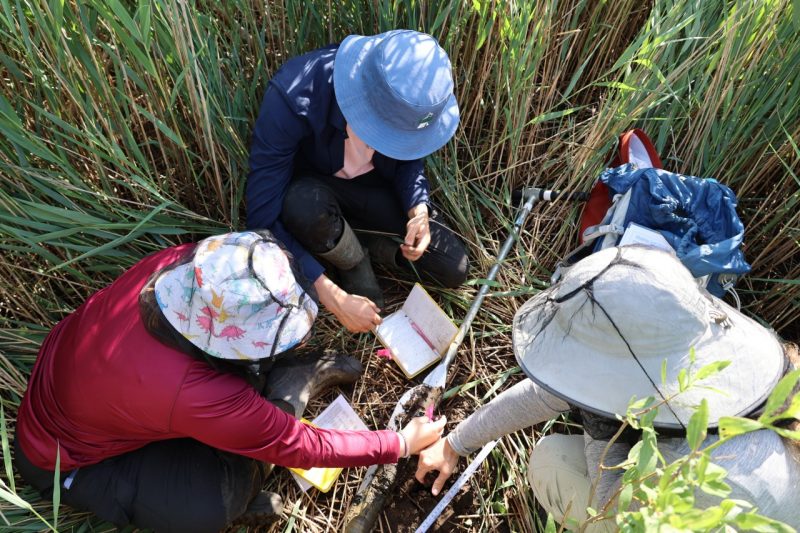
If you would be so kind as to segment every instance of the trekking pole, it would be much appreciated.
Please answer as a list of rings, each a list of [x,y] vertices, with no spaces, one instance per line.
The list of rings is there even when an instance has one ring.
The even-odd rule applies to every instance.
[[[563,196],[571,200],[585,201],[589,194],[580,192],[567,193],[530,187],[513,192],[511,200],[523,202],[510,233],[468,311],[455,337],[449,346],[444,358],[425,378],[422,384],[411,388],[403,394],[392,412],[387,427],[396,431],[404,426],[410,416],[419,411],[438,404],[446,384],[447,371],[480,308],[487,293],[502,264],[518,237],[521,229],[537,201],[552,201]],[[387,497],[392,491],[397,480],[397,464],[374,465],[368,469],[347,513],[345,529],[346,533],[366,533],[372,530]]]

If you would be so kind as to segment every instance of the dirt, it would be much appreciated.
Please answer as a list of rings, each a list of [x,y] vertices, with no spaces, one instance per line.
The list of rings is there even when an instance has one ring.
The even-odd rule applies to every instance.
[[[400,480],[395,488],[393,496],[384,508],[385,515],[392,530],[399,533],[412,532],[422,523],[440,500],[442,495],[435,497],[430,493],[430,487],[418,482],[414,477],[416,462],[406,463],[406,468],[411,471],[401,471],[399,476]],[[453,520],[464,514],[474,514],[477,507],[474,496],[474,492],[467,483],[456,495],[437,520],[431,530],[436,531],[451,531],[456,530],[463,520]],[[459,474],[454,474],[447,486],[448,488]]]
[[[441,494],[437,496],[431,495],[430,487],[437,474],[431,473],[426,480],[426,485],[415,480],[417,462],[415,458],[399,466],[396,485],[393,492],[389,497],[384,508],[384,515],[392,531],[400,533],[413,532],[423,522],[466,467],[467,461],[461,460],[456,470],[448,480]],[[470,527],[468,515],[474,515],[480,507],[473,488],[476,477],[475,475],[459,491],[444,510],[432,527],[430,531],[448,531],[463,530]],[[471,411],[465,398],[458,397],[442,402],[438,411],[447,413],[449,422],[447,427],[454,427],[450,422],[457,422],[468,416]]]

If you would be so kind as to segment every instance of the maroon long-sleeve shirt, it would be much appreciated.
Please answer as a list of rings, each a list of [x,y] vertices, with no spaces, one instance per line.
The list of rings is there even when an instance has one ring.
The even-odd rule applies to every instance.
[[[215,371],[210,366],[157,341],[146,331],[139,314],[138,295],[152,273],[191,252],[194,245],[184,245],[164,250],[144,258],[106,288],[94,294],[82,306],[58,324],[43,343],[19,411],[16,436],[26,456],[35,466],[54,471],[59,449],[61,470],[70,470],[128,452],[152,442],[172,438],[190,437],[217,448],[279,465],[307,468],[313,466],[359,466],[397,461],[400,453],[398,437],[391,431],[360,432],[323,430],[303,424],[268,402],[240,377]]]

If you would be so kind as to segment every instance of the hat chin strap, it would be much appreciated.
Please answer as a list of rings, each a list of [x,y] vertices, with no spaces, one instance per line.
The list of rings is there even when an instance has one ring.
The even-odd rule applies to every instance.
[[[676,420],[683,430],[687,430],[686,429],[683,423],[670,405],[667,399],[648,373],[624,336],[614,321],[609,314],[601,304],[593,298],[591,291],[587,290],[588,298],[601,310],[625,344],[628,350],[648,380],[661,398],[668,409],[672,413]]]

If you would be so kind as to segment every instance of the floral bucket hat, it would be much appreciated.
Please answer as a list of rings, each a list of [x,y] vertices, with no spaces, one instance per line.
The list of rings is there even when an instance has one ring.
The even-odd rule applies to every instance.
[[[296,279],[288,255],[269,232],[241,232],[208,237],[198,244],[192,260],[163,273],[155,282],[154,289],[157,302],[169,323],[190,342],[213,357],[230,360],[259,361],[285,351],[302,342],[310,331],[318,311],[317,304]]]

